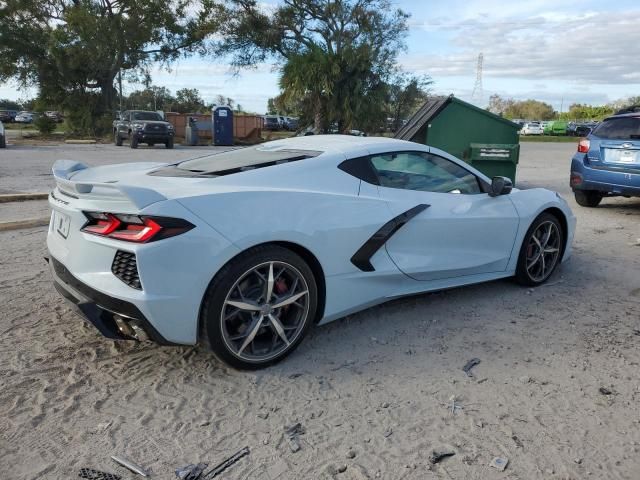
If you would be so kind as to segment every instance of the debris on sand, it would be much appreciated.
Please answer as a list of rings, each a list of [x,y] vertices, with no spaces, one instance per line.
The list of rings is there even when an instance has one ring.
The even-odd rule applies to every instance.
[[[462,370],[464,371],[467,376],[473,378],[474,376],[471,370],[474,366],[478,365],[481,361],[479,358],[472,358],[472,359],[468,361],[465,365]]]
[[[429,458],[429,462],[432,464],[436,464],[443,460],[445,458],[456,455],[455,454],[455,452],[451,450],[433,450],[432,453]]]
[[[611,395],[612,393],[613,392],[609,389],[605,387],[601,386],[599,389],[599,392],[604,395]]]
[[[144,477],[148,477],[150,474],[150,472],[139,465],[126,458],[118,456],[111,456],[112,460],[133,472]]]
[[[287,438],[292,453],[298,452],[301,448],[299,441],[299,436],[304,434],[305,430],[301,423],[297,423],[287,427],[285,427],[285,435]]]
[[[245,447],[224,460],[219,464],[208,471],[203,473],[201,477],[196,477],[192,480],[204,480],[211,479],[218,476],[241,459],[246,456],[250,453],[249,447]]]
[[[204,470],[208,467],[208,463],[201,463],[197,464],[190,464],[179,468],[175,470],[176,477],[182,480],[189,480],[198,479],[201,475]]]
[[[524,448],[524,444],[522,442],[516,435],[512,435],[512,439],[518,448]]]
[[[448,407],[454,416],[457,410],[462,410],[463,406],[458,403],[456,395],[452,395],[449,399],[450,403]]]
[[[500,471],[504,471],[507,466],[509,461],[507,458],[495,457],[490,463],[489,465],[494,468],[495,468]]]

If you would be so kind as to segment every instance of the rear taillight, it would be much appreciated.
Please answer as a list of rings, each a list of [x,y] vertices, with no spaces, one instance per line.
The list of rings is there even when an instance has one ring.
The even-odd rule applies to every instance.
[[[588,153],[590,148],[590,141],[587,139],[581,139],[578,144],[578,152],[583,153]]]
[[[187,221],[178,218],[105,213],[99,212],[83,212],[89,221],[80,229],[84,232],[130,242],[143,243],[154,241],[175,236],[187,232],[195,226]]]

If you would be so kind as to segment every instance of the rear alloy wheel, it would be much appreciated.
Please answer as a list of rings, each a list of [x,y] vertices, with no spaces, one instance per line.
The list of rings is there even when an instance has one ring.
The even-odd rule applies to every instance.
[[[114,133],[114,142],[116,146],[122,146],[123,142],[122,138],[117,130]]]
[[[575,200],[580,206],[593,208],[598,206],[603,198],[603,194],[597,191],[589,190],[575,190],[574,192]]]
[[[533,223],[525,236],[521,249],[516,270],[516,280],[521,284],[529,286],[537,286],[547,281],[554,271],[559,263],[564,241],[562,228],[557,218],[550,214],[543,212]]]
[[[202,316],[204,332],[214,353],[227,364],[240,369],[256,369],[265,367],[281,360],[295,349],[312,325],[317,306],[317,287],[312,271],[303,259],[293,252],[282,247],[274,245],[254,248],[232,261],[220,271],[211,284],[205,298]]]

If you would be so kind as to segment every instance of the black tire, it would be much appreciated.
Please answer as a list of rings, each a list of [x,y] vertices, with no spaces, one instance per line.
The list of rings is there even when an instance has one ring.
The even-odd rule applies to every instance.
[[[130,148],[135,149],[137,149],[139,144],[139,141],[136,135],[132,133],[130,135]]]
[[[287,356],[298,346],[314,323],[318,301],[317,285],[312,271],[306,262],[296,253],[277,245],[267,245],[252,248],[235,258],[219,271],[210,284],[204,298],[200,321],[201,327],[201,338],[206,341],[217,358],[234,368],[252,370],[263,368],[278,362]],[[225,302],[230,301],[231,296],[241,288],[235,285],[248,277],[257,268],[264,268],[267,264],[276,265],[273,269],[286,265],[293,268],[290,271],[300,275],[300,282],[295,284],[306,288],[308,293],[302,298],[307,304],[297,315],[296,310],[273,309],[274,314],[285,328],[291,329],[284,315],[299,317],[293,333],[288,335],[290,342],[287,347],[283,341],[280,347],[283,350],[264,354],[272,357],[263,359],[242,358],[243,351],[239,348],[230,346],[233,342],[229,334],[229,318],[236,318],[235,322],[240,325],[234,333],[242,332],[245,336],[237,340],[238,344],[251,335],[246,334],[257,325],[262,324],[256,329],[255,342],[265,337],[276,338],[271,345],[272,350],[278,338],[275,329],[261,311],[249,313],[240,309],[235,310],[236,315],[229,315],[229,305]],[[252,339],[250,346],[251,354],[255,353]],[[254,290],[260,290],[259,295],[263,295],[262,287],[258,286]],[[225,312],[227,320],[222,319]],[[263,320],[255,320],[258,316]]]
[[[603,194],[597,191],[589,190],[575,190],[574,193],[575,199],[578,205],[585,207],[594,208],[598,206],[603,198]]]
[[[114,142],[116,146],[122,146],[123,144],[123,140],[121,136],[119,135],[118,131],[115,131],[114,134]]]
[[[173,149],[174,147],[174,139],[173,137],[169,137],[165,143],[165,147],[168,149]]]
[[[0,135],[0,148],[6,148],[6,138],[3,134],[1,137]]]
[[[537,286],[546,282],[551,276],[557,267],[561,262],[564,249],[564,233],[560,222],[556,216],[549,213],[542,213],[533,221],[526,234],[520,249],[516,271],[515,280],[520,284],[526,286]],[[538,233],[541,227],[546,227],[549,223],[553,224],[557,233],[557,240],[554,240],[553,244],[549,245],[549,249],[558,249],[554,257],[549,253],[543,254],[542,264],[543,270],[541,276],[535,275],[535,269],[528,269],[529,260],[532,255],[535,259],[536,249],[536,243],[533,239],[534,234]],[[546,266],[545,258],[547,262],[553,262]],[[532,251],[530,247],[534,247]],[[545,266],[548,270],[544,270]]]

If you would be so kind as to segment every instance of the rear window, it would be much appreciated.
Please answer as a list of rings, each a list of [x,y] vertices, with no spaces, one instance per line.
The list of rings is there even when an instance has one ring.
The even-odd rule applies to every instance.
[[[263,146],[249,147],[231,150],[182,162],[176,166],[180,169],[196,173],[201,173],[223,175],[251,169],[257,168],[315,157],[323,153],[319,151],[293,149],[271,148]]]
[[[630,139],[640,139],[640,117],[618,117],[604,120],[592,133],[596,136],[603,139],[629,140]]]

